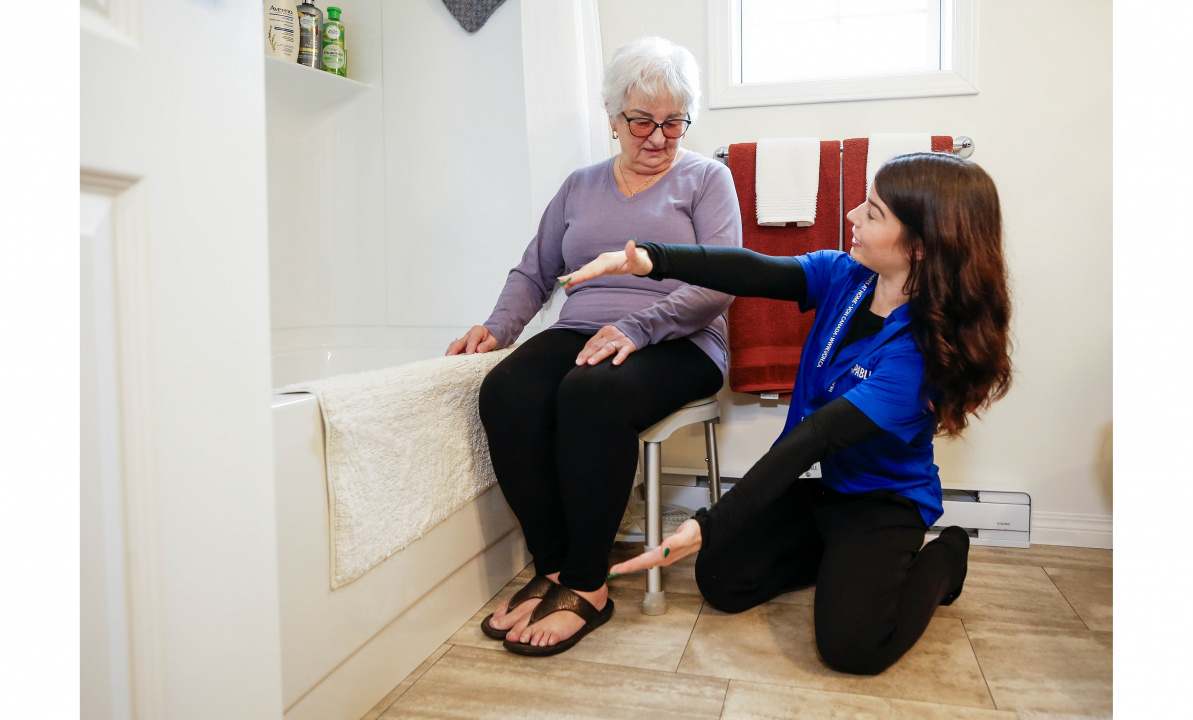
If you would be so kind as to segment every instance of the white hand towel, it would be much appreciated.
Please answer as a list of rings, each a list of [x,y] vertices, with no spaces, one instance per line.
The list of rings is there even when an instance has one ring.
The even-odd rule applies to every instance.
[[[820,139],[816,137],[761,139],[757,142],[756,175],[756,198],[758,226],[782,226],[791,221],[799,227],[811,226],[815,223],[820,167]]]
[[[866,175],[866,188],[868,196],[874,176],[883,163],[895,156],[906,153],[923,151],[927,152],[931,151],[931,133],[890,133],[888,134],[877,134],[869,136]]]

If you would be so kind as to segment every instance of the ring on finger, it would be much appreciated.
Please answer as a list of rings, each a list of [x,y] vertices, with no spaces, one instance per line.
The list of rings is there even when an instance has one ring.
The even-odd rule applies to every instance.
[[[616,349],[619,347],[618,343],[615,341],[611,341],[608,343],[609,347]]]

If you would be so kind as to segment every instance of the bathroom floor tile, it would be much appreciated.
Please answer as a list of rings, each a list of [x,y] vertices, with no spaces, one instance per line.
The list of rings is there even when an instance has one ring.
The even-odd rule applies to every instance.
[[[865,677],[835,672],[822,663],[815,646],[811,606],[770,602],[736,615],[723,614],[705,605],[679,667],[681,673],[787,685],[804,688],[904,699],[932,698],[944,704],[991,708],[995,707],[959,618],[934,618],[917,644],[893,666],[877,676]]]
[[[1045,567],[1044,569],[1090,630],[1112,631],[1113,619],[1113,572],[1077,570],[1062,568]]]
[[[667,591],[667,613],[659,616],[644,615],[640,608],[645,591],[612,587],[609,594],[616,604],[614,616],[608,623],[592,633],[565,654],[569,659],[619,665],[626,667],[674,672],[679,665],[703,605],[701,596]]]
[[[1085,624],[1043,569],[1039,567],[984,563],[970,561],[962,595],[950,606],[938,607],[936,617],[957,617],[969,621],[990,621],[1078,628],[1085,629]]]
[[[909,700],[891,699],[891,720],[1015,720],[1015,713],[994,710],[964,707]]]
[[[479,624],[488,614],[492,613],[498,604],[507,600],[531,579],[517,576],[445,642],[451,645],[462,645],[483,648],[490,648],[495,647],[501,650],[501,641],[489,638],[480,629]]]
[[[774,598],[771,602],[801,605],[814,606],[815,590],[815,585],[798,590],[790,591]]]
[[[381,716],[387,720],[419,718],[475,720],[516,718],[523,720],[555,718],[639,720],[643,718],[718,719],[728,683],[722,679],[693,677],[573,660],[564,655],[547,658],[533,658],[457,646],[450,650]]]
[[[674,592],[698,595],[699,591],[695,579],[695,562],[698,554],[693,554],[663,568],[663,587],[666,593]],[[632,588],[645,592],[647,579],[644,571],[629,574],[608,580],[609,587]],[[627,560],[642,553],[642,543],[619,544],[610,555],[610,565]]]
[[[442,645],[417,668],[413,671],[369,712],[360,720],[376,720],[403,694],[453,646],[447,644]]]
[[[998,709],[1098,715],[1112,713],[1112,633],[1097,631],[1003,623],[966,621],[968,635]]]
[[[611,594],[618,606],[613,620],[565,654],[550,658],[521,658],[479,632],[479,621],[533,576],[533,565],[525,569],[363,719],[423,717],[717,717],[724,701],[724,718],[815,718],[905,720],[1072,720],[1109,717],[1112,709],[1112,551],[1050,546],[1015,549],[974,546],[964,593],[953,606],[939,609],[923,638],[894,666],[875,678],[846,675],[829,670],[816,653],[812,621],[815,587],[791,592],[746,613],[726,616],[702,602],[695,584],[695,555],[665,570],[669,613],[655,617],[640,614],[646,579],[642,572],[610,580]],[[641,544],[614,548],[611,564],[641,553]]]
[[[1018,720],[1015,713],[986,709],[843,693],[731,680],[720,720],[822,720],[828,718],[835,720]]]
[[[1030,710],[1020,710],[1015,713],[1019,720],[1112,720],[1112,715],[1109,710],[1104,713],[1094,715],[1086,714],[1060,713],[1034,711]]]
[[[648,616],[641,613],[640,608],[644,592],[630,588],[610,587],[610,597],[615,601],[615,611],[612,619],[566,653],[568,658],[638,668],[667,671],[675,671],[691,634],[703,602],[699,595],[667,592],[668,612],[660,616]],[[514,594],[526,582],[515,579],[447,641],[453,644],[506,652],[500,641],[488,638],[479,630],[479,622],[501,602]]]
[[[1029,548],[1008,548],[985,546],[970,546],[969,561],[974,562],[1021,565],[1029,565],[1086,570],[1103,570],[1108,571],[1112,569],[1113,550],[1104,549],[1043,545],[1036,544]]]

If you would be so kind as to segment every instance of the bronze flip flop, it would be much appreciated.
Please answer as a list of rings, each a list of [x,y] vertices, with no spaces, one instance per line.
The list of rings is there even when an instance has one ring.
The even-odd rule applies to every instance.
[[[550,614],[561,611],[569,611],[575,613],[585,621],[585,625],[570,637],[552,646],[534,646],[527,643],[512,642],[507,639],[503,642],[505,649],[513,653],[530,656],[549,656],[563,652],[571,648],[592,631],[604,624],[612,617],[614,610],[614,601],[609,597],[604,608],[599,610],[579,594],[561,585],[555,584],[531,614],[529,623],[532,625]]]
[[[543,598],[557,584],[543,575],[535,575],[531,580],[511,597],[507,609],[507,614],[523,602],[530,600]],[[480,625],[482,632],[488,637],[502,641],[510,630],[502,630],[492,627],[490,623],[494,615],[491,613],[483,619]]]

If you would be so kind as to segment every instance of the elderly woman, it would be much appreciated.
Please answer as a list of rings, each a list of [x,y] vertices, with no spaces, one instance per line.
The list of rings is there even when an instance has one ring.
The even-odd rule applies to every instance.
[[[724,314],[733,297],[672,279],[662,282],[626,275],[601,278],[569,292],[557,323],[525,342],[491,371],[480,390],[480,410],[498,483],[521,525],[535,565],[535,578],[482,622],[482,630],[516,654],[547,655],[565,651],[612,616],[613,604],[606,585],[607,559],[627,503],[637,465],[638,433],[691,401],[717,393],[727,367]],[[618,48],[605,72],[602,95],[619,152],[615,157],[571,173],[549,205],[519,265],[511,270],[491,317],[448,346],[447,354],[485,352],[510,345],[553,292],[557,278],[623,246],[628,238],[677,245],[741,247],[741,221],[731,175],[724,165],[680,147],[680,141],[699,111],[699,69],[691,52],[659,37],[646,37]]]

